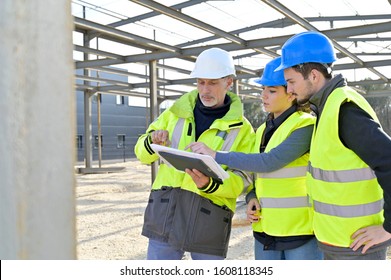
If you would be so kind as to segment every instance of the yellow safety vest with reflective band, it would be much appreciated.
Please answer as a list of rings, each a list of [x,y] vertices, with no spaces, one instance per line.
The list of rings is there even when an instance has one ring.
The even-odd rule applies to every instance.
[[[134,150],[137,157],[142,163],[149,164],[157,160],[159,156],[152,150],[148,137],[151,132],[157,130],[168,130],[171,144],[171,147],[184,150],[186,146],[195,141],[195,125],[193,111],[199,91],[195,90],[184,95],[175,102],[172,107],[163,112],[148,128],[146,133],[139,138],[135,146]],[[235,212],[237,198],[243,191],[250,184],[246,174],[238,170],[229,169],[225,166],[222,167],[227,170],[230,175],[222,184],[218,186],[213,184],[204,191],[198,189],[191,177],[187,174],[167,165],[163,162],[160,162],[158,172],[152,186],[152,189],[159,189],[163,186],[176,187],[191,191],[209,199],[219,206],[226,206]],[[220,119],[215,120],[209,128],[201,134],[197,141],[204,142],[213,150],[234,151],[247,153],[251,150],[253,143],[253,129],[248,120],[243,117],[242,104],[238,96],[235,93],[227,92],[231,99],[231,103],[230,108],[226,115]]]
[[[253,230],[259,232],[264,232],[273,236],[283,236],[306,235],[313,234],[312,225],[313,212],[308,199],[306,184],[306,174],[309,155],[307,153],[280,169],[267,173],[257,173],[257,178],[255,183],[256,195],[260,202],[262,208],[261,213],[262,217],[259,222],[253,224]],[[273,134],[266,147],[265,152],[267,152],[279,145],[288,138],[291,133],[297,129],[305,127],[314,124],[315,119],[312,115],[302,112],[295,112],[284,121]],[[262,136],[266,127],[264,123],[257,131],[256,141],[253,152],[259,152]]]
[[[366,112],[378,123],[376,114],[364,98],[349,87],[335,89],[328,98],[317,126],[314,130],[310,151],[310,157],[309,170],[307,174],[309,193],[314,205],[314,231],[318,240],[331,245],[343,247],[349,247],[352,241],[351,237],[354,232],[363,227],[382,224],[383,220],[382,210],[383,202],[382,190],[378,183],[374,173],[353,151],[345,147],[339,137],[339,127],[338,123],[340,107],[344,102],[353,102]]]

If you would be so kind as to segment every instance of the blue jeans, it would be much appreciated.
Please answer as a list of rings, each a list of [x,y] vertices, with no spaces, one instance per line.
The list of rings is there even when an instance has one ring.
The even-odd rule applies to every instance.
[[[184,251],[179,249],[174,248],[167,243],[151,239],[149,239],[147,254],[147,260],[181,260],[184,255]],[[190,253],[192,260],[224,260],[225,257],[199,253],[191,252]]]
[[[254,252],[256,260],[323,260],[323,255],[321,251],[320,251],[318,247],[316,238],[314,237],[306,243],[300,247],[288,250],[279,251],[275,250],[263,250],[264,245],[255,239]]]

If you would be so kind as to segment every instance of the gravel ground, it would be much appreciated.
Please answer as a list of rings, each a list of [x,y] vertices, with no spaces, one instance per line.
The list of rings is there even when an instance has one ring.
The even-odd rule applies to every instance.
[[[141,235],[144,211],[149,194],[151,179],[150,167],[142,164],[135,160],[123,163],[103,164],[102,167],[125,167],[125,171],[113,173],[76,175],[77,183],[77,203],[78,259],[101,260],[142,260],[146,258],[147,238]],[[235,215],[233,225],[227,259],[253,259],[253,240],[250,224],[245,221],[244,210],[244,205],[240,205]]]
[[[103,164],[102,167],[125,167],[124,171],[120,172],[99,174],[76,174],[77,186],[76,190],[77,202],[77,243],[78,259],[87,260],[142,260],[146,259],[147,238],[141,235],[144,211],[149,194],[151,182],[151,170],[149,166],[140,164],[136,159],[126,162]],[[245,220],[245,204],[239,202],[237,211],[234,218],[227,260],[254,260],[251,225]],[[388,252],[388,259],[391,259],[391,248]],[[189,258],[186,254],[185,259]]]

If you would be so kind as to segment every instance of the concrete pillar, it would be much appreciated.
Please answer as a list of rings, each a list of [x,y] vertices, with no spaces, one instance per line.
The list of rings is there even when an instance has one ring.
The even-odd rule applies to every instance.
[[[0,259],[76,259],[75,207],[75,181],[74,174],[75,152],[75,96],[73,72],[72,43],[73,22],[71,12],[71,1],[67,0],[48,1],[44,0],[29,1],[25,0],[1,0],[0,17],[0,36],[1,40],[0,53],[0,138]]]

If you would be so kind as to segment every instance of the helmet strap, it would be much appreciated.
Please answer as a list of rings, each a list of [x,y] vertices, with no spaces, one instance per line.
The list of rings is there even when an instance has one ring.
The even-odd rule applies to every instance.
[[[332,72],[332,70],[331,65],[324,63],[319,63],[322,65],[326,68],[328,74],[331,74]]]

